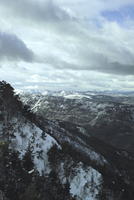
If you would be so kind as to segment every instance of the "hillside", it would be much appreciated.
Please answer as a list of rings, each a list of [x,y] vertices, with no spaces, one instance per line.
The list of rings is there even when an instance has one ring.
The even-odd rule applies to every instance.
[[[8,83],[4,82],[0,82],[0,164],[0,199],[17,200],[83,200],[114,200],[118,199],[120,200],[133,199],[134,183],[134,175],[133,171],[134,165],[134,158],[133,154],[121,149],[115,148],[94,137],[84,130],[82,126],[72,123],[64,121],[46,119],[45,116],[36,114],[29,106],[22,103],[19,97],[14,94],[14,89]]]

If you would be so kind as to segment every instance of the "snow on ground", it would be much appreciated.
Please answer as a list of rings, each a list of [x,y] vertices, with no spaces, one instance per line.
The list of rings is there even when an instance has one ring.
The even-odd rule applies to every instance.
[[[102,177],[100,173],[94,169],[90,167],[87,167],[85,168],[82,163],[78,163],[80,164],[76,167],[74,174],[74,176],[70,177],[70,192],[74,198],[75,195],[77,199],[88,200],[96,200],[98,195],[101,188]]]
[[[102,188],[103,179],[101,174],[96,170],[91,167],[85,166],[84,165],[82,162],[77,163],[74,164],[72,160],[67,160],[63,163],[61,163],[60,167],[56,170],[58,170],[59,177],[61,181],[62,184],[66,184],[68,181],[70,184],[70,194],[78,200],[97,200],[97,196],[98,196]],[[66,169],[71,169],[68,171],[66,171]]]
[[[77,125],[77,129],[84,135],[87,135],[87,132],[85,128],[78,126]],[[88,135],[89,137],[89,134]]]
[[[76,93],[77,94],[70,94],[63,96],[64,98],[71,99],[81,99],[85,97],[85,98],[92,99],[91,97],[84,95]]]
[[[41,106],[41,99],[39,99],[31,109],[32,110],[35,112],[39,111],[38,110]]]
[[[53,138],[49,135],[45,133],[40,129],[34,125],[29,123],[21,124],[20,122],[20,125],[15,127],[14,138],[12,138],[12,143],[11,145],[18,151],[20,155],[19,154],[20,159],[22,159],[27,151],[28,151],[30,147],[30,151],[32,152],[33,160],[35,167],[41,175],[44,173],[46,174],[50,172],[49,164],[48,159],[47,152],[50,150],[52,146],[56,144],[59,148],[60,147],[54,138]]]

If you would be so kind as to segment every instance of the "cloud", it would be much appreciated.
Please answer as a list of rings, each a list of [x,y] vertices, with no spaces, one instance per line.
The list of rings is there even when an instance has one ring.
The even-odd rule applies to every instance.
[[[68,12],[64,9],[59,7],[53,0],[41,0],[38,1],[34,0],[22,0],[24,1],[18,0],[11,1],[9,0],[1,0],[1,7],[6,10],[11,14],[14,16],[15,15],[23,18],[27,20],[33,20],[38,21],[39,24],[40,20],[42,22],[54,22],[59,21],[72,19]]]
[[[134,0],[95,0],[93,1],[85,0],[24,0],[1,0],[0,7],[0,19],[2,33],[0,33],[0,39],[1,43],[0,50],[1,53],[0,60],[7,59],[7,63],[1,63],[0,76],[14,83],[14,80],[22,86],[42,88],[46,87],[47,88],[76,88],[89,89],[94,88],[98,89],[111,88],[128,88],[134,84],[130,76],[134,74],[134,36],[134,21],[132,15],[131,22],[127,15],[123,16],[124,21],[120,24],[119,17],[114,16],[114,18],[109,20],[108,16],[109,12],[113,14],[114,13],[123,12],[123,6],[134,5]],[[16,67],[8,61],[11,60],[17,61]],[[6,70],[10,71],[11,75],[6,78]],[[11,70],[15,68],[15,72]],[[121,77],[125,78],[122,81]],[[32,49],[35,53],[33,55]]]
[[[40,54],[45,57],[44,62],[45,64],[49,64],[56,69],[60,69],[83,70],[96,71],[111,74],[126,75],[126,76],[134,74],[134,48],[133,50],[134,42],[133,36],[134,34],[134,29],[128,29],[124,27],[121,27],[118,23],[114,22],[109,22],[105,21],[102,27],[96,30],[92,29],[85,29],[79,25],[79,30],[81,30],[80,34],[72,34],[71,37],[63,34],[63,37],[60,36],[55,38],[51,37],[51,42],[48,47],[47,44],[44,48],[44,50],[49,49],[52,51],[47,52],[43,55],[44,51]],[[45,40],[41,42],[45,45]],[[43,44],[42,47],[43,50]]]
[[[98,67],[93,67],[94,72],[95,71],[98,71],[103,72],[108,74],[123,75],[127,76],[130,75],[134,75],[134,64],[132,65],[127,65],[116,62],[114,63],[108,63],[104,65],[100,65],[100,67],[96,68]]]
[[[0,60],[6,59],[9,60],[23,60],[27,62],[32,62],[34,58],[34,56],[33,52],[29,49],[28,48],[23,41],[13,34],[6,33],[4,32],[0,32]]]
[[[70,18],[66,11],[66,5],[71,9],[73,9],[75,5],[79,7],[84,6],[83,10],[86,10],[86,6],[91,9],[94,7],[98,13],[107,8],[108,10],[116,8],[109,1],[101,0],[95,0],[90,6],[88,1],[84,0],[83,5],[81,0],[73,2],[71,1],[52,1],[41,0],[37,2],[33,0],[16,1],[12,2],[8,0],[2,0],[2,5],[6,6],[8,4],[12,5],[5,8],[11,11],[18,11],[14,15],[19,16],[33,20],[38,20],[43,22],[48,21],[49,25],[44,27],[40,25],[40,30],[35,29],[32,29],[32,26],[27,28],[23,27],[24,30],[28,33],[24,35],[24,38],[27,37],[29,30],[31,35],[27,41],[32,44],[31,47],[39,56],[38,62],[43,62],[44,66],[49,65],[57,69],[85,70],[102,72],[104,73],[113,74],[128,75],[133,74],[134,52],[133,47],[134,43],[133,39],[134,29],[129,30],[125,27],[121,27],[117,22],[110,22],[97,16],[98,21],[100,24],[100,26],[94,25],[94,21],[90,24],[87,23],[83,24],[83,20],[76,21]],[[120,1],[118,0],[115,2],[118,8],[132,2],[131,0]],[[59,31],[52,28],[56,25],[50,22],[58,22],[56,27]],[[66,19],[70,21],[65,23]],[[35,39],[35,32],[37,39]],[[64,23],[60,23],[61,20]],[[25,57],[23,60],[27,60]]]
[[[109,11],[118,10],[122,7],[126,6],[127,5],[134,5],[134,1],[132,0],[98,0],[89,1],[89,0],[55,0],[57,3],[64,7],[68,7],[70,9],[75,13],[78,18],[87,18],[89,21],[89,18],[93,18],[97,16],[98,17],[101,13],[101,12],[105,11]]]
[[[46,63],[51,64],[51,66],[55,66],[53,67],[57,69],[63,70],[67,69],[75,71],[81,71],[82,74],[82,71],[94,71],[99,72],[116,75],[124,75],[122,76],[134,75],[134,64],[128,65],[130,64],[124,64],[117,62],[110,62],[108,59],[108,58],[101,54],[91,55],[94,57],[89,57],[87,62],[83,61],[83,65],[79,63],[75,64],[56,58],[53,57],[48,59]],[[83,58],[79,60],[81,61]],[[98,60],[95,60],[96,59]]]
[[[0,8],[4,15],[8,17],[20,17],[25,20],[30,21],[34,21],[39,23],[41,22],[45,23],[45,22],[49,23],[56,22],[61,22],[77,20],[94,19],[100,16],[103,12],[117,10],[127,5],[134,5],[134,1],[132,0],[112,0],[114,1],[108,0],[96,0],[92,1],[86,0],[40,0],[22,0],[24,1],[18,0],[11,1],[9,0],[1,0]]]

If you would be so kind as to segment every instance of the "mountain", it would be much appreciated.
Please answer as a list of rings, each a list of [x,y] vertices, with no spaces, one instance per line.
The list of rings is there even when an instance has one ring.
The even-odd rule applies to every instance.
[[[36,115],[41,116],[50,120],[56,120],[68,122],[76,124],[83,127],[83,129],[91,135],[96,137],[109,144],[126,150],[134,153],[134,125],[133,127],[134,121],[134,112],[133,97],[119,96],[115,96],[99,95],[88,93],[80,93],[70,94],[60,93],[60,95],[40,95],[42,94],[37,95],[25,94],[21,95],[21,99],[26,105],[30,105],[32,112],[36,113]]]
[[[0,199],[11,200],[84,200],[132,200],[134,195],[134,155],[126,150],[124,150],[114,147],[95,137],[80,123],[77,124],[73,121],[54,118],[51,109],[46,110],[44,106],[41,108],[41,102],[45,103],[44,99],[46,98],[49,104],[53,103],[45,96],[42,100],[42,95],[32,97],[24,95],[20,97],[14,93],[14,90],[11,85],[3,81],[0,84]],[[68,109],[72,108],[69,102]],[[57,107],[53,107],[54,112]],[[40,108],[43,111],[39,113]],[[52,116],[47,119],[46,116]],[[47,115],[43,115],[46,111]]]

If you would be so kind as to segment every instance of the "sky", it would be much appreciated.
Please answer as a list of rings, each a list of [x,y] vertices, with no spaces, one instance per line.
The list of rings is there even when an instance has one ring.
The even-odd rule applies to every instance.
[[[101,91],[105,90],[120,91],[132,91],[134,88],[134,0],[60,0],[1,0],[0,5],[0,80],[4,80],[12,84],[16,89],[27,90],[94,90]]]

